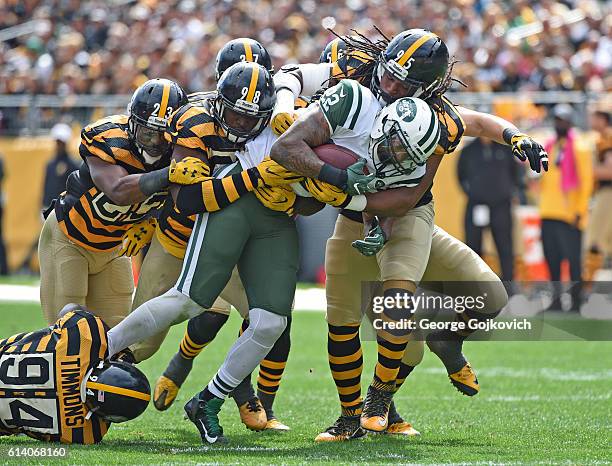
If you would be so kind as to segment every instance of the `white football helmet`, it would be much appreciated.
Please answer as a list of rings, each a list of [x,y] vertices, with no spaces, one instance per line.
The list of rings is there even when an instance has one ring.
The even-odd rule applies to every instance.
[[[440,138],[440,124],[436,114],[424,100],[412,97],[404,97],[381,109],[377,116],[370,135],[369,150],[376,172],[376,176],[382,179],[400,175],[410,175],[419,167],[424,165],[429,157],[434,151]]]

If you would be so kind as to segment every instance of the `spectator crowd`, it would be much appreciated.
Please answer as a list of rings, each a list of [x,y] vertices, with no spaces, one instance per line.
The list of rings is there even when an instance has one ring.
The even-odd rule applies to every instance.
[[[371,37],[376,37],[374,25],[390,36],[404,29],[418,27],[432,30],[442,36],[458,61],[455,75],[466,83],[470,91],[568,90],[603,91],[612,89],[612,52],[610,3],[593,0],[527,0],[505,1],[481,0],[203,0],[88,0],[4,0],[0,5],[0,30],[12,32],[0,44],[0,94],[128,94],[147,78],[161,76],[176,80],[190,91],[209,89],[213,86],[215,53],[229,39],[247,36],[257,39],[269,49],[277,68],[285,63],[316,61],[325,43],[333,37],[326,27],[346,35],[353,28]]]

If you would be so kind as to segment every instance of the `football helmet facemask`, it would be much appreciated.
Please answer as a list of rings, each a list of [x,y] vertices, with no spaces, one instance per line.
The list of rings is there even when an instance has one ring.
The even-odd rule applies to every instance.
[[[425,101],[417,98],[406,97],[397,100],[393,103],[383,108],[377,115],[370,137],[369,150],[376,172],[376,176],[380,178],[387,178],[393,176],[412,174],[417,167],[424,165],[429,157],[434,151],[440,138],[440,123],[435,113]]]
[[[427,99],[444,78],[447,72],[449,64],[449,54],[446,46],[442,39],[432,32],[421,29],[411,29],[402,32],[395,36],[378,58],[371,81],[370,88],[380,102],[385,106],[400,97],[418,97],[422,99]],[[405,95],[399,96],[393,96],[384,91],[381,86],[381,81],[386,73],[403,84],[406,89]]]
[[[106,421],[115,423],[124,422],[135,418],[144,412],[151,398],[149,382],[144,374],[133,365],[122,361],[102,361],[90,371],[83,385],[81,396],[88,409]]]
[[[274,85],[271,75],[263,66],[250,62],[240,62],[229,67],[222,75],[217,85],[217,95],[215,99],[212,112],[217,122],[225,132],[228,140],[237,143],[243,143],[254,138],[262,132],[268,124],[276,101],[276,97]]]
[[[260,42],[250,38],[239,38],[227,42],[219,51],[216,58],[215,73],[215,78],[217,82],[223,73],[231,66],[236,63],[243,62],[249,62],[258,63],[268,70],[270,74],[274,74],[274,69],[270,55]]]
[[[128,120],[128,133],[138,149],[138,155],[145,164],[151,166],[159,164],[162,158],[169,160],[171,153],[171,144],[165,140],[163,134],[167,127],[169,117],[180,107],[187,103],[187,96],[183,89],[176,83],[167,79],[152,79],[139,86],[134,93],[127,108]]]

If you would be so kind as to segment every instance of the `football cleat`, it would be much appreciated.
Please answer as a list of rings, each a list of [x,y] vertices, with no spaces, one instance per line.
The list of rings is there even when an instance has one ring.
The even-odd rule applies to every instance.
[[[392,402],[390,406],[389,413],[388,427],[386,431],[387,434],[403,435],[410,436],[416,436],[420,435],[420,431],[419,433],[411,424],[407,422],[400,416],[395,407],[394,402]]]
[[[389,416],[389,408],[392,401],[393,391],[387,391],[378,389],[372,386],[370,386],[366,397],[364,401],[363,411],[361,415],[360,422],[361,427],[369,431],[378,432],[382,432],[386,430],[388,426]]]
[[[392,423],[390,422],[386,431],[387,434],[403,435],[410,436],[419,436],[420,432],[413,428],[411,424],[402,420],[401,422],[396,422]]]
[[[275,418],[272,418],[267,421],[265,428],[265,430],[278,431],[287,431],[291,430],[290,427],[284,424]]]
[[[227,443],[227,438],[223,436],[223,429],[219,423],[218,414],[225,400],[215,397],[207,401],[203,400],[197,395],[187,402],[184,408],[186,414],[189,420],[194,423],[200,433],[202,442],[211,444],[220,443]]]
[[[155,387],[153,400],[155,408],[160,411],[166,410],[174,403],[179,391],[179,387],[169,378],[162,375],[157,381]]]
[[[260,431],[267,428],[267,419],[265,411],[260,401],[257,397],[253,397],[239,407],[240,418],[242,422],[249,430]]]
[[[341,415],[334,424],[321,433],[315,438],[315,442],[335,442],[346,441],[360,438],[366,435],[366,431],[360,427],[360,416],[343,416]]]
[[[444,333],[445,331],[431,332],[426,339],[427,346],[443,363],[446,369],[451,383],[462,393],[468,396],[475,396],[479,391],[480,387],[475,373],[462,353],[462,341],[455,339]]]
[[[473,396],[477,394],[480,389],[477,377],[470,364],[466,363],[462,369],[454,373],[448,375],[452,384],[463,394],[469,396]]]

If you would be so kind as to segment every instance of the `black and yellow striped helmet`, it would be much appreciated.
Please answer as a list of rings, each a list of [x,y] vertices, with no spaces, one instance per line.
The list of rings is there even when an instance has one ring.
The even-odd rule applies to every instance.
[[[240,62],[229,67],[222,75],[217,84],[217,94],[213,108],[213,115],[218,123],[225,132],[228,140],[232,142],[243,143],[254,138],[263,131],[268,124],[276,101],[276,96],[274,84],[272,77],[268,70],[259,64],[251,62]],[[235,118],[235,113],[246,123],[245,116],[250,124],[238,126],[231,123],[230,118]]]
[[[427,99],[435,88],[444,78],[447,72],[449,64],[449,53],[444,41],[434,33],[421,29],[411,29],[402,32],[395,36],[390,42],[383,53],[378,58],[370,86],[371,89],[381,103],[388,104],[400,97],[418,97],[422,99]],[[406,88],[406,95],[393,97],[386,93],[381,87],[381,79],[385,73],[389,73],[393,78],[402,82]]]
[[[147,407],[151,397],[150,392],[150,385],[145,375],[133,365],[122,361],[102,361],[90,373],[85,383],[84,401],[88,409],[98,416],[109,422],[124,422],[135,418],[141,414]]]
[[[322,52],[319,59],[319,63],[334,63],[338,61],[344,54],[346,50],[346,42],[339,37],[337,37],[328,43]]]
[[[274,71],[271,58],[268,52],[260,42],[250,38],[237,38],[226,43],[219,51],[216,58],[215,73],[215,78],[217,82],[225,70],[236,63],[243,62],[251,62],[260,64],[272,74]]]

